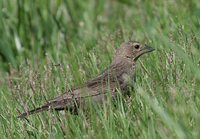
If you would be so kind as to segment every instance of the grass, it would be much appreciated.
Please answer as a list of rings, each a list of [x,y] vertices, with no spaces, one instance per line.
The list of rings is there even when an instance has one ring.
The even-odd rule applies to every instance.
[[[200,138],[200,70],[199,66],[200,62],[200,3],[196,0],[187,1],[187,0],[168,1],[156,0],[149,1],[145,0],[141,1],[139,0],[132,2],[128,0],[97,1],[89,0],[66,1],[60,0],[27,1],[23,0],[1,0],[0,5],[1,9],[0,16],[0,100],[1,103],[0,108],[0,138],[112,138]],[[16,118],[19,113],[29,108],[33,108],[42,104],[49,99],[76,85],[82,84],[87,80],[93,78],[110,64],[115,50],[122,42],[130,39],[135,40],[151,45],[157,50],[152,53],[144,56],[137,62],[136,79],[131,95],[131,102],[124,98],[120,99],[115,106],[111,105],[98,108],[92,106],[87,115],[83,114],[77,115],[72,115],[66,112],[61,113],[47,112],[31,116],[28,121],[24,120],[20,120]]]

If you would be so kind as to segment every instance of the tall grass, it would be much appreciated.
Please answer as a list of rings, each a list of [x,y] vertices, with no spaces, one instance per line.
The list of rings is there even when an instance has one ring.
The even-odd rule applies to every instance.
[[[9,0],[1,0],[0,5],[1,9],[0,16],[0,100],[0,134],[1,138],[116,138],[200,138],[200,71],[199,67],[200,61],[200,3],[196,0],[186,1],[188,0],[166,1],[159,0],[147,1],[148,0],[140,1],[119,0],[107,1],[79,0],[75,1],[65,0],[45,0],[41,1]],[[46,112],[28,117],[29,121],[16,119],[16,116],[22,111],[39,106],[51,98],[67,90],[76,85],[82,84],[87,80],[93,78],[110,64],[115,50],[122,42],[130,39],[135,40],[151,45],[157,50],[152,53],[144,56],[137,62],[136,79],[131,95],[129,99],[123,97],[115,104],[106,105],[102,107],[98,107],[92,106],[87,114],[73,115],[67,112],[55,113],[57,112]]]

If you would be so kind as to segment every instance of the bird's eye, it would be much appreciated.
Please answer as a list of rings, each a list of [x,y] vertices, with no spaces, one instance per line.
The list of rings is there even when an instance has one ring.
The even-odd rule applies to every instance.
[[[139,49],[140,48],[140,44],[139,46],[138,44],[134,46],[136,48],[134,49]]]

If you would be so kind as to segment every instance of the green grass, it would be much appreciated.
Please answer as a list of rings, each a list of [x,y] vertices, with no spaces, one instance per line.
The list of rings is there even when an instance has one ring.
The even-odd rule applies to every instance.
[[[0,16],[0,100],[0,138],[7,138],[113,138],[181,138],[200,138],[200,54],[200,2],[197,0],[182,0],[172,1],[154,0],[150,1],[146,0],[128,1],[130,0],[113,0],[109,1],[77,0],[56,0],[31,1],[19,0],[1,0],[0,5],[1,9]],[[82,84],[87,80],[93,78],[110,64],[116,48],[123,42],[130,39],[135,40],[151,45],[156,51],[141,57],[137,63],[136,78],[134,85],[134,90],[131,91],[131,101],[121,97],[116,106],[110,105],[106,105],[100,108],[91,107],[87,114],[73,115],[66,112],[61,113],[47,112],[31,116],[28,121],[24,120],[20,120],[16,118],[19,112],[41,105],[49,99],[76,85]]]

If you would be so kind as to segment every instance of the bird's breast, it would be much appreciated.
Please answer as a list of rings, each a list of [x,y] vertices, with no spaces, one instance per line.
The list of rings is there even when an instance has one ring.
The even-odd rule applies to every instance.
[[[134,80],[135,72],[135,65],[131,65],[133,66],[131,67],[124,72],[121,76],[121,80],[123,83],[124,84],[128,85],[129,84]]]

